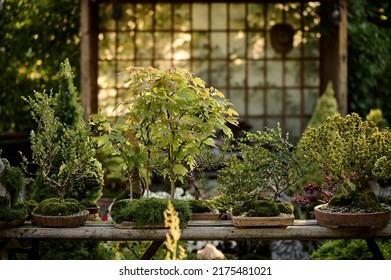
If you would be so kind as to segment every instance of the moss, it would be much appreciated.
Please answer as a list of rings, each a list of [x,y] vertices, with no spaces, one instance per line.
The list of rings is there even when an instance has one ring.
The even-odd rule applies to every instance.
[[[359,192],[353,192],[349,194],[338,194],[333,197],[329,202],[329,206],[330,206],[332,210],[336,211],[345,212],[361,212],[366,213],[381,212],[386,210],[379,201],[376,196],[373,192],[357,193]]]
[[[190,209],[192,213],[211,213],[215,211],[215,208],[211,202],[207,200],[190,200],[188,201]]]
[[[28,209],[26,204],[22,203],[16,203],[14,207],[13,208],[5,207],[0,208],[0,219],[1,221],[12,222],[12,221],[24,218],[28,215]]]
[[[136,226],[156,225],[160,225],[164,224],[164,214],[163,214],[167,207],[168,203],[168,199],[152,198],[140,198],[142,199],[124,200],[120,200],[114,203],[111,209],[110,214],[114,221],[118,223],[124,221],[133,221]],[[190,209],[187,201],[181,200],[173,200],[174,208],[178,212],[180,221],[180,227],[185,228],[190,218]]]
[[[86,209],[81,205],[81,203],[74,199],[67,199],[66,198],[64,202],[61,202],[59,198],[50,198],[45,200],[38,204],[38,205],[34,210],[34,214],[40,215],[57,216],[64,216],[73,215],[77,214],[81,212]]]
[[[21,169],[17,167],[13,167],[5,165],[4,164],[4,169],[2,173],[0,173],[0,184],[1,184],[7,189],[10,194],[11,199],[10,200],[11,206],[15,203],[18,198],[18,197],[24,186],[24,175]]]
[[[288,214],[293,214],[293,205],[288,202],[278,202],[267,200],[261,199],[263,200],[258,200],[244,203],[243,205],[238,205],[234,206],[232,212],[234,216],[240,215],[244,215],[250,217],[271,217],[278,216],[283,213]]]

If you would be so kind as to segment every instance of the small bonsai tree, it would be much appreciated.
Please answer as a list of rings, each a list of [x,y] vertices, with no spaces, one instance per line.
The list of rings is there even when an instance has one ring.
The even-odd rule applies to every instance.
[[[24,175],[21,169],[17,167],[10,166],[9,161],[5,158],[1,158],[1,149],[0,151],[0,221],[11,222],[14,220],[25,218],[27,217],[28,211],[27,205],[21,201],[20,195],[24,187],[25,181]]]
[[[93,145],[91,145],[90,132],[90,128],[83,118],[83,108],[79,99],[79,95],[76,88],[73,83],[74,76],[68,59],[61,63],[58,75],[59,85],[57,93],[53,96],[52,107],[54,111],[54,118],[58,120],[57,131],[51,140],[58,145],[65,145],[64,149],[57,149],[51,160],[50,173],[58,178],[55,179],[62,185],[68,179],[69,181],[66,193],[67,197],[74,198],[82,202],[88,206],[97,205],[97,201],[102,194],[103,184],[103,170],[101,165],[95,158],[95,150]],[[81,151],[86,152],[86,156],[90,157],[84,169],[79,171],[77,176],[71,176],[71,178],[67,179],[68,175],[65,175],[66,166],[61,167],[65,161],[66,154],[68,151],[64,139],[66,133],[76,134],[75,136]],[[43,178],[43,174],[40,174],[41,170],[38,170],[37,178],[34,183],[34,194],[41,194],[42,197],[35,197],[39,200],[55,196],[44,182],[48,180]]]
[[[175,184],[178,180],[183,182],[189,171],[194,170],[197,155],[204,146],[214,146],[217,131],[221,131],[229,137],[233,135],[226,123],[237,124],[237,112],[228,107],[231,105],[221,92],[214,88],[207,88],[201,79],[182,69],[174,67],[164,71],[149,67],[130,67],[129,71],[130,77],[127,81],[129,88],[129,98],[121,104],[122,113],[112,132],[111,139],[119,154],[124,156],[125,165],[130,183],[138,169],[145,168],[147,176],[156,162],[161,168],[161,175],[170,180],[170,197],[174,199]],[[146,185],[149,180],[145,180]]]
[[[302,177],[307,166],[296,157],[296,151],[297,147],[290,143],[287,133],[284,137],[279,126],[277,130],[268,128],[255,134],[249,132],[245,132],[245,137],[239,138],[235,144],[230,146],[232,154],[225,167],[219,170],[218,181],[222,188],[220,196],[224,197],[225,203],[249,215],[274,216],[278,213],[293,213],[293,208],[285,202],[281,201],[283,195],[298,179]],[[273,206],[274,202],[281,206]],[[263,211],[255,210],[263,208]],[[277,211],[271,211],[274,207]]]
[[[391,175],[391,140],[391,133],[389,129],[380,130],[372,121],[363,121],[356,112],[343,117],[338,114],[329,117],[325,123],[317,127],[310,128],[303,134],[301,145],[306,154],[306,159],[320,165],[324,171],[322,184],[313,184],[305,186],[307,190],[308,200],[298,196],[297,201],[313,201],[313,197],[319,194],[328,201],[330,207],[344,207],[345,211],[375,212],[384,210],[377,200],[374,194],[369,192],[371,182],[389,182]]]
[[[34,97],[25,98],[25,100],[31,107],[31,113],[33,118],[37,123],[37,129],[31,132],[32,163],[36,164],[39,168],[39,172],[42,176],[44,183],[54,188],[57,192],[60,203],[64,203],[67,190],[71,185],[72,179],[80,176],[87,167],[93,155],[94,150],[90,141],[85,141],[89,136],[89,131],[88,127],[84,122],[77,130],[64,127],[56,116],[54,112],[55,99],[52,94],[35,92]],[[59,170],[59,174],[54,173],[55,160],[60,153],[63,160]],[[63,133],[61,140],[56,136],[61,129]],[[23,156],[25,166],[30,163],[27,158]],[[76,213],[80,211],[80,207],[75,207]]]

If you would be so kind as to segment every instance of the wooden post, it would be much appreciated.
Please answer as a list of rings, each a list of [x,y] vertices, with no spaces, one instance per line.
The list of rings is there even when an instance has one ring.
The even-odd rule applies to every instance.
[[[98,4],[96,1],[90,0],[80,0],[81,16],[81,99],[85,112],[84,118],[86,119],[93,113],[97,112],[98,105],[97,98],[97,34]]]
[[[320,88],[322,94],[325,90],[329,81],[333,82],[333,87],[336,98],[338,102],[338,108],[341,115],[346,115],[348,106],[347,91],[347,7],[347,0],[325,0],[321,2],[321,30],[320,49],[321,53],[320,70],[321,83]]]

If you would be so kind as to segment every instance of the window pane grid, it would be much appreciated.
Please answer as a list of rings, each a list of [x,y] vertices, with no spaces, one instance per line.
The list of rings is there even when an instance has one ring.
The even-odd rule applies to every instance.
[[[283,129],[299,136],[312,113],[315,96],[319,96],[319,34],[313,31],[319,23],[316,10],[320,3],[314,2],[271,3],[247,2],[236,3],[224,2],[215,3],[205,2],[171,2],[126,3],[116,4],[102,1],[99,6],[98,57],[98,89],[99,107],[106,107],[104,111],[109,115],[115,116],[115,112],[110,112],[122,98],[124,76],[115,75],[124,71],[127,66],[151,66],[161,68],[167,68],[175,65],[191,71],[206,81],[208,85],[218,88],[233,102],[235,108],[240,114],[240,120],[254,131],[280,122]],[[271,40],[271,31],[273,26],[280,23],[289,24],[294,30],[293,49],[285,53],[274,50]]]

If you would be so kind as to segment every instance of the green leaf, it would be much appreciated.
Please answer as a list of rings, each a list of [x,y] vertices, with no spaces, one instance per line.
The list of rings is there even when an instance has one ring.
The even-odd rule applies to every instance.
[[[173,172],[177,175],[184,176],[186,175],[188,171],[186,167],[181,164],[175,164],[173,168]]]

